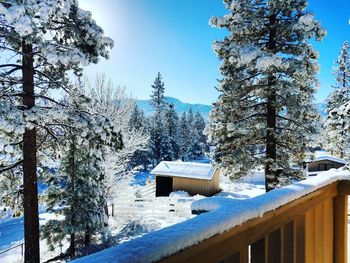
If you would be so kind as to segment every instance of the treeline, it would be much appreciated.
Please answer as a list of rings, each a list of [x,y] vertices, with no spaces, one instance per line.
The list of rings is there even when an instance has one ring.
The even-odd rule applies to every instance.
[[[203,157],[205,153],[209,149],[206,136],[203,134],[206,124],[204,119],[199,112],[193,112],[191,107],[188,112],[183,112],[180,117],[175,110],[174,104],[167,102],[165,95],[165,85],[159,72],[152,85],[152,90],[150,103],[154,110],[153,116],[147,117],[145,114],[136,104],[131,114],[129,122],[130,130],[143,131],[149,135],[148,148],[136,152],[134,158],[134,165],[145,165],[145,169],[148,163],[155,165],[163,160],[168,161],[176,160],[189,161]]]

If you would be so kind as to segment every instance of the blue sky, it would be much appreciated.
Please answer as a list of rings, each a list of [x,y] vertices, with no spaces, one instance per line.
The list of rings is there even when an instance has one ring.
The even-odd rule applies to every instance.
[[[80,0],[81,7],[92,12],[93,16],[108,36],[114,39],[115,45],[109,61],[102,61],[97,65],[88,66],[86,73],[90,78],[94,78],[96,72],[105,73],[110,77],[116,85],[125,86],[128,92],[138,99],[147,99],[151,91],[151,85],[158,71],[162,73],[166,87],[166,95],[175,97],[185,102],[210,104],[216,100],[218,93],[214,88],[220,75],[218,68],[220,63],[213,52],[211,46],[214,40],[223,38],[226,31],[212,28],[208,24],[209,18],[214,15],[224,15],[226,11],[221,0],[88,0]],[[315,43],[315,47],[320,53],[320,59],[321,71],[319,75],[320,87],[316,96],[317,101],[325,100],[330,91],[330,86],[335,82],[331,73],[334,61],[337,57],[343,40],[350,40],[350,0],[335,0],[329,1],[311,0],[308,7],[327,30],[328,36],[320,43]]]

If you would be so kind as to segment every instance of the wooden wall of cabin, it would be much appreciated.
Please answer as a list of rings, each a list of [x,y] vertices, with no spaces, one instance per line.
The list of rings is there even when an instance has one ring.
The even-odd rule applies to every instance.
[[[217,170],[214,175],[211,181],[207,180],[202,180],[186,178],[174,177],[173,182],[173,190],[175,191],[182,190],[187,192],[191,195],[195,195],[198,194],[202,195],[209,196],[213,195],[220,191],[220,174],[218,170]]]
[[[310,172],[321,171],[325,171],[325,169],[321,169],[327,165],[327,170],[333,168],[337,169],[344,166],[344,164],[339,163],[328,160],[323,160],[321,161],[317,161],[309,163],[308,164],[308,171]]]

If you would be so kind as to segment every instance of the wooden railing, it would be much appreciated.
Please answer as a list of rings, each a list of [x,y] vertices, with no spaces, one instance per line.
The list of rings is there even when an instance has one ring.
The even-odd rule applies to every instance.
[[[347,196],[350,192],[350,181],[338,181],[289,203],[273,211],[267,212],[261,217],[252,219],[224,233],[210,238],[179,252],[160,261],[164,263],[177,262],[190,262],[245,263],[249,262],[256,263],[326,263],[330,262],[339,263],[347,263],[347,248],[348,200]]]

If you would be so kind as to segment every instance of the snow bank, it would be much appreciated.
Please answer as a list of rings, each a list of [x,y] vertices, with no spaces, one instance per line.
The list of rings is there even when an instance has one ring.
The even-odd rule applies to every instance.
[[[76,263],[82,262],[86,263],[93,262],[131,262],[135,263],[142,262],[153,262],[191,246],[211,237],[229,230],[236,226],[256,217],[261,217],[264,213],[275,210],[281,206],[312,192],[320,188],[339,180],[350,180],[350,173],[342,170],[337,170],[327,173],[327,176],[318,177],[318,176],[287,186],[253,198],[239,201],[220,197],[207,198],[193,203],[192,209],[201,210],[208,210],[212,212],[202,214],[189,220],[145,235],[141,237],[95,254],[76,260]]]
[[[170,193],[169,196],[171,198],[187,197],[190,197],[189,193],[185,191],[179,190],[180,191],[175,191]]]

